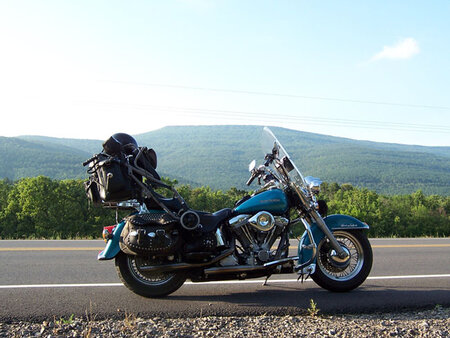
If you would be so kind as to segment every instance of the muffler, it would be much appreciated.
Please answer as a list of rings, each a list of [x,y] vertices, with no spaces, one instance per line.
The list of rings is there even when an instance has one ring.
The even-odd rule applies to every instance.
[[[215,267],[209,268],[204,270],[204,274],[207,276],[210,275],[219,274],[232,273],[236,273],[254,271],[262,271],[267,269],[263,266],[255,266],[241,265],[237,265],[235,266]]]
[[[234,252],[234,247],[217,256],[211,260],[207,262],[201,263],[178,263],[161,265],[149,266],[144,266],[138,269],[144,272],[168,272],[182,270],[197,268],[203,267],[214,264],[221,260],[230,255]]]

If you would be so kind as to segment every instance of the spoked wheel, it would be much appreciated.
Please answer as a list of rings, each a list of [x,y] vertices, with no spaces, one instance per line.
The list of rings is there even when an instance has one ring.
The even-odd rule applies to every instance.
[[[165,273],[156,272],[158,273],[141,270],[145,266],[155,265],[159,262],[156,262],[144,257],[138,256],[127,255],[121,252],[116,258],[115,262],[117,271],[120,278],[126,287],[135,293],[145,297],[151,298],[162,297],[174,292],[182,286],[186,279],[185,274],[178,272]]]
[[[350,291],[363,283],[367,277],[371,269],[373,259],[371,246],[365,234],[361,231],[353,230],[355,231],[335,231],[333,234],[348,256],[345,258],[338,257],[327,238],[322,239],[318,246],[317,264],[315,273],[311,275],[312,279],[320,286],[331,291],[340,292]]]

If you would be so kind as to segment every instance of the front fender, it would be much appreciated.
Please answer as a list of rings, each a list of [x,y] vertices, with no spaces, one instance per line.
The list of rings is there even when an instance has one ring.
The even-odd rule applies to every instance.
[[[369,226],[361,221],[351,216],[346,215],[334,214],[336,215],[331,215],[324,218],[325,223],[331,231],[344,230],[356,230],[369,229]],[[306,230],[302,236],[299,243],[298,250],[298,255],[299,257],[298,264],[302,264],[307,262],[311,259],[312,253],[312,249],[305,248],[303,247],[311,244],[308,236]],[[315,243],[318,244],[323,238],[325,236],[321,229],[320,229],[315,222],[310,227]]]
[[[122,222],[118,223],[116,227],[114,228],[113,237],[109,239],[104,250],[99,253],[97,259],[100,260],[109,260],[114,258],[120,251],[120,247],[119,243],[121,234],[126,222],[124,219]]]

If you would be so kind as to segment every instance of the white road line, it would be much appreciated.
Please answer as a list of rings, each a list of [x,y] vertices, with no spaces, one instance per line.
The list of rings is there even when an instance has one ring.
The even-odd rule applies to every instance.
[[[20,285],[0,285],[0,289],[14,289],[37,288],[66,288],[89,287],[112,287],[123,286],[123,283],[87,283],[83,284],[42,284]],[[379,280],[402,279],[446,278],[450,278],[450,274],[436,274],[434,275],[416,275],[394,276],[378,276],[368,277],[367,280]],[[257,280],[248,280],[238,281],[240,280],[232,281],[216,281],[196,283],[190,282],[184,283],[187,285],[197,285],[220,284],[261,284],[264,280],[259,279]],[[291,283],[297,283],[297,279],[269,279],[268,284]],[[313,280],[309,279],[305,282],[310,282]]]
[[[381,276],[369,277],[366,279],[371,280],[377,280],[396,279],[406,279],[425,278],[445,278],[450,277],[450,274],[438,274],[434,275],[420,275],[392,276]]]
[[[104,287],[123,286],[123,284],[121,283],[87,283],[85,284],[42,284],[20,285],[0,285],[0,289],[11,289],[32,288],[66,288],[87,287]]]

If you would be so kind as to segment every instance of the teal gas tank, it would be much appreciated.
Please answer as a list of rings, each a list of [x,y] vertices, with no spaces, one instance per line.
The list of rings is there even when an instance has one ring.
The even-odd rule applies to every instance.
[[[278,189],[273,189],[258,194],[252,197],[236,207],[234,211],[239,214],[244,214],[253,213],[261,211],[267,211],[276,214],[281,215],[285,213],[288,209],[288,202],[285,194],[282,190]]]

